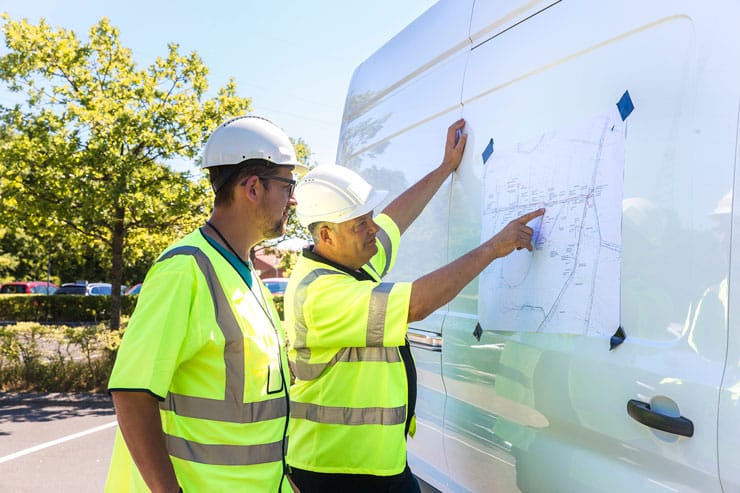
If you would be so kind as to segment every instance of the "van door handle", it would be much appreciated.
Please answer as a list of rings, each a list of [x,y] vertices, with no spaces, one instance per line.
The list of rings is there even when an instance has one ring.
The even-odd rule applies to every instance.
[[[666,432],[688,437],[692,437],[694,432],[694,427],[692,421],[682,416],[675,417],[666,415],[655,411],[651,409],[650,404],[632,399],[627,402],[627,411],[630,416],[637,421],[647,426]]]
[[[435,352],[442,352],[443,339],[441,334],[413,328],[409,327],[407,334],[408,339],[411,346],[414,347]]]

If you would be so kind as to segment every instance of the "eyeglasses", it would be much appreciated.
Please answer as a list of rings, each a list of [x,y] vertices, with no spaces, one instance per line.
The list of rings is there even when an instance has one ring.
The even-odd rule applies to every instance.
[[[288,196],[292,198],[296,184],[295,180],[278,176],[269,176],[253,175],[262,180],[272,180],[281,182],[289,184],[288,191]],[[241,184],[242,186],[245,185],[247,180],[244,180]]]
[[[288,185],[288,197],[292,197],[296,185],[296,181],[292,179],[276,176],[264,176],[256,175],[259,179],[264,180],[273,180],[289,184]]]

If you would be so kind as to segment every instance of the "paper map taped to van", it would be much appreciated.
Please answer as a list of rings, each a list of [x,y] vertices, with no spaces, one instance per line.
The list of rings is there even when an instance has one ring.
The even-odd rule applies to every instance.
[[[625,131],[626,127],[617,110],[608,113],[581,123],[542,134],[527,141],[510,145],[497,141],[497,148],[484,167],[482,211],[482,240],[488,239],[513,219],[538,208],[546,207],[545,216],[529,223],[534,229],[533,252],[523,249],[495,261],[480,275],[478,313],[483,330],[581,334],[610,336],[619,325],[621,234]]]

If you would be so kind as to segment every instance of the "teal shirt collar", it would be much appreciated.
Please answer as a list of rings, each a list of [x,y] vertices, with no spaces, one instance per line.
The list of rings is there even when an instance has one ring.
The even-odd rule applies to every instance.
[[[208,243],[215,249],[232,265],[242,278],[250,290],[252,289],[253,281],[251,262],[249,262],[249,268],[232,252],[221,245],[212,238],[201,231],[201,233]]]

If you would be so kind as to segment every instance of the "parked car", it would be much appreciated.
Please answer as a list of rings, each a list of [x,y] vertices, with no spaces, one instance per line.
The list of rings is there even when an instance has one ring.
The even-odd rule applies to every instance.
[[[65,283],[56,290],[54,294],[86,295],[90,296],[111,295],[111,283],[103,283],[95,282],[97,283],[76,282],[74,283]]]
[[[287,286],[288,280],[287,278],[266,278],[262,280],[263,284],[267,287],[274,296],[276,295],[283,296]]]
[[[17,281],[3,284],[0,288],[0,294],[53,294],[58,288],[58,286],[50,282],[44,281]]]
[[[87,295],[87,285],[79,283],[64,283],[53,293],[56,295]]]
[[[87,283],[63,283],[55,293],[55,295],[88,295],[87,287]]]
[[[440,490],[509,493],[719,493],[740,492],[740,211],[732,192],[740,189],[738,150],[738,102],[740,98],[740,60],[730,47],[740,45],[740,2],[546,0],[441,0],[355,69],[346,100],[337,156],[379,189],[389,190],[388,201],[431,170],[441,157],[445,128],[464,117],[467,140],[462,162],[403,237],[386,282],[416,280],[466,253],[518,215],[545,206],[545,217],[529,224],[536,231],[532,247],[497,260],[451,301],[425,319],[411,324],[408,335],[418,370],[416,435],[408,440],[410,470]]]
[[[142,285],[142,283],[137,283],[131,287],[126,290],[124,294],[127,295],[138,295],[141,289]]]

